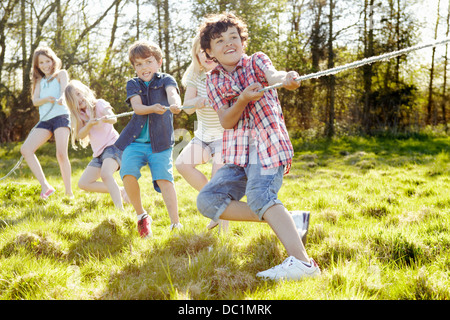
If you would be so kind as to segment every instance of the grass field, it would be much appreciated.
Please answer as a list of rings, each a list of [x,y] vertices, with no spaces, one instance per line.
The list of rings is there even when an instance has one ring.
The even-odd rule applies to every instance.
[[[144,205],[153,218],[153,238],[145,240],[139,239],[132,205],[126,205],[126,212],[117,212],[108,194],[85,193],[77,188],[77,181],[91,157],[90,150],[70,151],[75,199],[66,199],[52,144],[47,144],[37,153],[48,179],[58,192],[47,201],[39,200],[40,187],[25,163],[8,180],[0,181],[0,300],[29,299],[194,299],[198,300],[247,299],[263,300],[318,299],[393,299],[450,299],[450,137],[424,134],[401,139],[348,137],[338,138],[331,141],[294,139],[295,159],[290,174],[286,176],[279,196],[288,210],[307,210],[312,213],[306,250],[321,266],[322,274],[319,278],[284,282],[263,281],[255,277],[256,273],[280,263],[287,257],[285,251],[266,223],[230,223],[229,233],[206,232],[207,220],[196,209],[196,193],[175,170],[175,180],[183,230],[173,233],[169,231],[170,222],[161,196],[152,189],[148,168],[144,170],[141,185]],[[19,159],[19,144],[0,145],[0,176],[4,176]],[[209,174],[211,166],[203,165],[202,170]]]

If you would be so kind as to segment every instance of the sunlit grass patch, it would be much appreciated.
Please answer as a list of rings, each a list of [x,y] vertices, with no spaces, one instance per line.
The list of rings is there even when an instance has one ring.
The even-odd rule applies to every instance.
[[[108,194],[87,193],[78,189],[76,184],[91,156],[89,151],[70,152],[75,200],[64,197],[64,187],[53,157],[41,157],[44,171],[58,191],[46,201],[39,199],[40,187],[24,163],[12,178],[0,183],[0,295],[4,299],[303,299],[449,299],[450,239],[450,217],[449,138],[426,137],[401,139],[350,137],[309,141],[293,141],[296,151],[291,171],[285,178],[278,196],[288,210],[306,210],[311,212],[310,224],[306,247],[308,255],[319,263],[323,275],[315,279],[276,282],[257,279],[256,273],[281,263],[288,255],[267,223],[230,222],[229,233],[205,230],[209,221],[198,212],[195,200],[198,192],[188,185],[175,169],[174,174],[181,222],[185,228],[173,232],[169,231],[170,221],[162,196],[153,189],[149,168],[143,169],[140,181],[143,205],[152,218],[153,238],[139,239],[135,212],[131,205],[125,205],[125,212],[117,211]],[[0,149],[2,158],[1,173],[7,173],[19,149],[12,144]],[[42,152],[53,156],[55,146],[47,143]],[[199,168],[208,176],[212,167],[208,164]]]

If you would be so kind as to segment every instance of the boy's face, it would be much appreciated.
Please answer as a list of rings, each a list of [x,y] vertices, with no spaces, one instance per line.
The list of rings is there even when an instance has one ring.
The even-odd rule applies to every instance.
[[[229,27],[225,32],[221,33],[220,37],[211,40],[210,45],[211,48],[206,50],[209,56],[217,59],[219,63],[223,66],[226,71],[232,71],[238,63],[242,56],[244,52],[244,47],[240,36],[238,31],[236,27]]]
[[[144,81],[149,81],[153,78],[154,74],[158,71],[162,64],[162,60],[158,62],[154,56],[150,56],[146,58],[136,58],[134,62],[133,66],[139,78]]]

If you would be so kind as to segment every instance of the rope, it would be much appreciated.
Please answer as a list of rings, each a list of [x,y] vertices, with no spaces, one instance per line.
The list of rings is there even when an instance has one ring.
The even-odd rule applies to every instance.
[[[450,42],[450,38],[443,39],[428,43],[414,46],[400,50],[391,52],[389,53],[371,57],[337,67],[322,71],[302,76],[296,78],[295,81],[302,81],[314,78],[318,78],[324,76],[333,75],[337,73],[342,71],[356,68],[373,63],[374,62],[383,60],[387,60],[410,52],[419,50],[430,47],[435,47]],[[258,92],[266,91],[277,88],[282,87],[281,83],[262,88]]]
[[[125,112],[120,114],[114,115],[110,115],[105,118],[108,119],[119,118],[133,115],[135,113],[132,111],[130,112]],[[179,109],[183,109],[182,110],[195,108],[195,106],[183,106]],[[168,110],[171,108],[167,106],[163,107],[167,110]],[[100,120],[100,118],[98,118],[94,120]]]

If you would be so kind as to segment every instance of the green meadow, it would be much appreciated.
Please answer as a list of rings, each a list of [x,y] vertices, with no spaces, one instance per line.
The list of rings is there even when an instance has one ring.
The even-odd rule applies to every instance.
[[[36,152],[49,181],[58,191],[46,201],[39,199],[40,187],[25,163],[9,178],[0,182],[0,300],[59,300],[188,299],[201,300],[246,299],[263,300],[320,299],[395,300],[450,299],[450,136],[435,134],[418,134],[403,137],[342,137],[331,140],[308,139],[293,135],[295,157],[291,171],[285,178],[279,196],[288,210],[307,210],[312,213],[306,247],[308,254],[317,261],[322,271],[321,277],[299,281],[272,282],[256,278],[256,273],[281,263],[286,257],[285,250],[267,224],[231,222],[228,232],[206,231],[209,221],[196,210],[197,192],[185,182],[178,172],[174,171],[180,216],[184,229],[174,232],[169,231],[170,221],[161,196],[153,190],[149,169],[144,169],[140,183],[144,205],[153,219],[153,238],[139,239],[134,211],[128,203],[125,212],[116,211],[109,194],[86,193],[77,188],[77,182],[91,157],[91,150],[70,150],[74,199],[66,199],[53,144],[47,144]],[[5,144],[0,146],[0,177],[6,175],[20,157],[20,144]],[[209,176],[210,163],[199,167]]]

